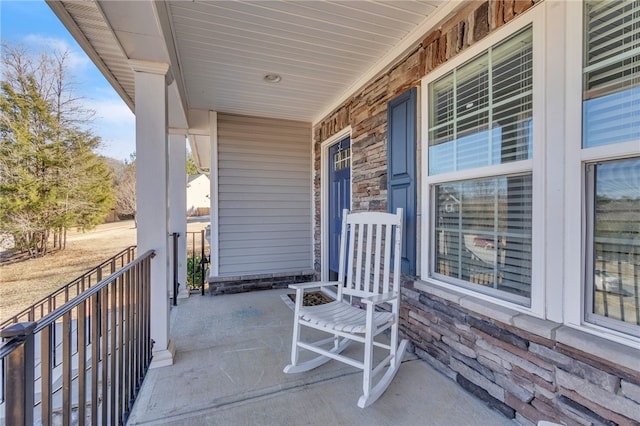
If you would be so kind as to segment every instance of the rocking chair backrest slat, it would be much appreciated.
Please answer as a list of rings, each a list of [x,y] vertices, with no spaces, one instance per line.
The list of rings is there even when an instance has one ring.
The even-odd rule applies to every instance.
[[[376,232],[375,259],[374,261],[375,265],[380,265],[381,254],[382,240],[382,230],[383,226],[377,223],[376,228]],[[380,277],[380,267],[375,267],[374,269],[373,288],[379,288],[381,284]]]
[[[372,250],[373,230],[373,224],[370,223],[366,225],[366,247],[365,264],[363,288],[364,291],[371,292],[373,287],[375,287],[375,283],[371,279],[366,277],[371,277]]]
[[[349,226],[344,219],[343,224],[344,228],[341,240],[346,240],[345,236],[348,236],[349,240],[347,250],[348,248],[348,254],[345,259],[344,255],[345,251],[340,251],[341,261],[346,262],[346,270],[347,276],[345,286],[348,291],[352,285],[353,281],[353,273],[352,260],[354,259],[355,237],[355,232],[348,232]],[[339,277],[344,277],[344,270],[339,273]],[[346,217],[347,212],[346,209],[342,218]]]
[[[397,212],[399,224],[395,227],[394,250],[394,263],[393,270],[398,272],[394,274],[393,281],[393,291],[398,292],[400,291],[399,285],[400,281],[401,271],[402,249],[402,242],[404,217],[402,208],[398,208]]]
[[[390,270],[391,266],[390,263],[390,259],[392,235],[392,227],[387,225],[385,235],[385,258],[383,282],[384,289],[383,292],[389,292],[389,282]]]
[[[358,240],[356,250],[356,276],[355,281],[353,284],[354,289],[364,291],[363,282],[362,271],[363,245],[364,235],[363,224],[357,224],[352,227],[352,232],[357,233]]]
[[[349,213],[346,209],[343,213],[343,227],[340,248],[340,265],[339,276],[345,278],[344,286],[339,286],[338,296],[349,295],[364,297],[399,290],[399,274],[401,250],[402,222],[402,208],[396,214],[373,212]]]

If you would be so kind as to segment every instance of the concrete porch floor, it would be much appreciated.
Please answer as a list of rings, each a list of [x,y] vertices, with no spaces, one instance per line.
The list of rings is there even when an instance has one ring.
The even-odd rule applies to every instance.
[[[360,409],[356,404],[361,393],[362,371],[333,360],[311,372],[289,375],[281,371],[289,361],[293,312],[280,297],[291,290],[269,290],[221,296],[193,295],[187,299],[180,299],[177,307],[173,309],[171,335],[176,347],[175,365],[149,370],[127,424],[220,425],[511,425],[515,423],[489,408],[449,379],[409,352],[391,385],[378,401],[368,408]],[[356,353],[360,345],[353,344],[348,351]]]

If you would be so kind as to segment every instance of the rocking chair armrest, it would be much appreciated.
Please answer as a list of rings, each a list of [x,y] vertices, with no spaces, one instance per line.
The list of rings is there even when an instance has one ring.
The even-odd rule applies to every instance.
[[[292,284],[288,286],[290,289],[300,290],[304,290],[313,288],[317,288],[336,285],[341,283],[337,281],[319,281],[317,282],[312,282]]]
[[[388,302],[398,298],[398,293],[394,292],[389,292],[378,295],[362,298],[360,302],[370,305],[378,305],[382,303]]]

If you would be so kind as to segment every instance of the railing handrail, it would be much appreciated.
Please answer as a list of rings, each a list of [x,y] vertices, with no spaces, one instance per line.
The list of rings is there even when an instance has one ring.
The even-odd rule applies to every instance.
[[[150,257],[153,258],[155,255],[155,250],[149,250],[141,256],[139,256],[134,260],[118,271],[105,278],[98,283],[74,298],[70,300],[63,305],[36,321],[37,324],[33,332],[35,334],[39,332],[56,321],[81,303],[100,291],[106,286],[126,273],[140,263]]]
[[[0,324],[0,330],[14,323],[18,322],[19,318],[27,314],[35,308],[35,307],[40,306],[46,302],[53,299],[75,284],[97,272],[110,263],[123,256],[129,252],[136,249],[137,245],[131,245],[86,272],[70,281],[18,313],[13,315],[9,318],[1,323]],[[35,321],[35,317],[30,320]],[[94,286],[89,287],[93,288]]]

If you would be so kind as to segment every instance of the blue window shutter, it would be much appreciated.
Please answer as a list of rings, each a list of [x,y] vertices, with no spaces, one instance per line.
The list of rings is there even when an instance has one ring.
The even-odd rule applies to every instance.
[[[388,127],[387,132],[387,169],[388,211],[395,212],[397,208],[402,207],[405,213],[403,233],[402,266],[402,273],[416,275],[416,143],[416,108],[417,88],[412,88],[390,101],[387,106]]]

